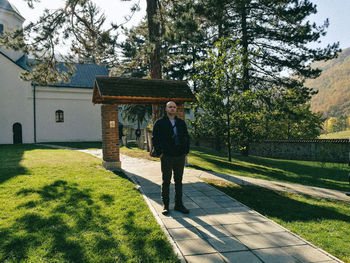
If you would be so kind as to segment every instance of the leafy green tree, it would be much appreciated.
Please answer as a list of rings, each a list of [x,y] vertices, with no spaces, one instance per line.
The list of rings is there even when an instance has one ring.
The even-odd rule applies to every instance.
[[[276,110],[267,114],[264,114],[262,120],[266,120],[268,117],[268,121],[266,122],[264,139],[312,139],[317,138],[320,134],[324,120],[321,113],[313,113],[310,109],[310,104],[300,104],[302,105],[293,106],[288,111],[280,111]]]
[[[74,39],[72,39],[71,52],[71,57],[73,58],[77,56],[80,63],[92,63],[107,64],[111,69],[117,61],[116,58],[117,35],[112,36],[109,30],[105,30],[102,28],[105,24],[106,17],[96,5],[88,1],[80,13],[80,17],[77,16],[73,22],[75,27],[70,28],[72,35],[74,35]],[[69,32],[65,32],[68,36]]]
[[[65,2],[64,6],[55,10],[45,10],[43,14],[37,22],[30,23],[22,29],[7,33],[1,37],[1,43],[16,50],[20,49],[34,57],[34,63],[30,72],[24,72],[22,75],[23,79],[35,81],[41,83],[51,83],[63,80],[67,81],[74,70],[69,62],[90,62],[107,64],[110,66],[117,64],[116,47],[117,33],[114,31],[119,27],[115,25],[109,29],[103,29],[105,18],[104,14],[89,0],[70,0]],[[70,70],[67,72],[62,72],[57,65],[61,61],[66,62],[65,66]],[[64,46],[69,47],[68,54],[59,53],[58,46]],[[33,1],[26,1],[32,5]]]
[[[319,69],[310,67],[310,62],[334,58],[339,50],[337,42],[324,48],[311,48],[308,44],[319,40],[327,32],[328,20],[320,26],[310,23],[307,17],[317,12],[316,6],[309,0],[188,0],[169,1],[147,0],[147,25],[147,34],[141,33],[140,43],[144,41],[145,52],[141,53],[136,49],[138,45],[130,46],[128,52],[138,52],[131,56],[135,58],[146,57],[137,70],[128,70],[130,74],[141,73],[146,70],[152,78],[190,79],[190,75],[199,75],[194,64],[208,57],[204,47],[214,52],[213,47],[214,43],[223,37],[234,42],[239,39],[238,45],[241,53],[241,74],[238,78],[237,95],[252,104],[242,103],[235,97],[242,113],[231,120],[227,119],[223,120],[232,124],[234,120],[241,128],[248,127],[246,132],[241,134],[239,141],[249,141],[246,136],[255,137],[262,129],[256,128],[263,126],[254,117],[274,110],[293,119],[296,114],[289,114],[289,110],[308,102],[314,91],[303,86],[305,78],[316,78],[320,73]],[[92,61],[99,63],[106,63],[115,68],[119,65],[115,54],[117,31],[122,26],[114,24],[109,29],[103,29],[104,18],[90,0],[66,0],[63,7],[56,10],[46,10],[37,23],[31,23],[22,31],[15,32],[11,35],[2,36],[2,43],[14,48],[23,49],[34,56],[39,63],[23,76],[28,79],[44,83],[54,82],[61,79],[68,79],[68,74],[57,70],[57,45],[72,43],[70,54],[60,56],[66,63],[73,60]],[[285,94],[293,94],[293,99],[287,107],[279,107],[278,101]],[[196,79],[193,83],[194,93],[205,94],[206,90],[200,91],[205,86]],[[159,107],[153,106],[153,120],[157,119],[162,111]],[[198,123],[199,114],[198,107],[194,107],[197,119],[194,124]],[[132,12],[137,11],[137,6],[133,6]],[[29,4],[33,4],[33,0],[26,0]],[[287,73],[294,77],[285,77]],[[264,118],[268,124],[269,117]],[[247,125],[249,119],[252,125]],[[212,118],[216,115],[208,114]],[[69,74],[74,70],[70,68]]]
[[[122,55],[121,62],[120,66],[111,74],[115,75],[120,75],[143,78],[149,76],[150,74],[149,52],[147,38],[147,25],[145,21],[142,21],[139,25],[130,29],[123,30],[126,38],[120,45]]]
[[[347,129],[347,118],[345,115],[341,115],[338,117],[331,117],[328,121],[328,127],[327,131],[330,132],[336,132],[343,131]]]
[[[231,161],[231,151],[233,137],[242,141],[244,137],[242,133],[243,127],[236,125],[248,116],[245,116],[247,108],[246,109],[247,102],[251,97],[251,93],[242,91],[241,87],[242,67],[242,56],[241,49],[237,48],[239,42],[233,42],[229,40],[222,39],[215,44],[215,49],[208,51],[208,57],[203,61],[198,63],[198,69],[199,73],[193,78],[201,88],[197,94],[197,98],[200,106],[204,112],[206,124],[216,137],[225,137],[225,141],[227,146],[228,160]]]
[[[310,0],[277,0],[273,1],[265,0],[200,0],[191,2],[196,2],[196,13],[207,20],[208,29],[214,42],[219,37],[230,37],[241,40],[239,44],[243,50],[243,73],[242,82],[244,90],[267,90],[272,92],[262,92],[260,99],[264,103],[268,103],[274,89],[278,87],[279,92],[290,90],[299,95],[303,103],[307,102],[315,92],[311,89],[303,86],[305,79],[318,77],[320,73],[319,69],[310,67],[310,62],[330,59],[334,58],[339,50],[339,43],[335,43],[324,48],[311,48],[309,43],[316,42],[324,35],[329,24],[328,20],[319,26],[309,21],[307,17],[317,12],[316,6]],[[285,78],[286,74],[296,76],[293,78]]]
[[[123,119],[129,121],[133,122],[137,122],[138,129],[140,129],[141,124],[148,121],[149,116],[153,115],[152,114],[152,110],[151,106],[137,105],[124,105],[123,108],[122,115]]]

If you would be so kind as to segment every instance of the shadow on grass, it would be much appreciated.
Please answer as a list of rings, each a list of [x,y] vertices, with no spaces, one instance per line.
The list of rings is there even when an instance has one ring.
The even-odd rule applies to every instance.
[[[19,197],[24,197],[28,200],[16,208],[22,213],[12,225],[6,228],[1,228],[0,235],[0,261],[17,262],[31,261],[35,258],[50,262],[135,262],[145,258],[145,262],[152,262],[150,253],[146,249],[144,240],[151,231],[135,223],[137,216],[131,211],[117,212],[117,219],[113,216],[113,220],[120,220],[120,225],[115,223],[110,227],[112,220],[93,199],[91,190],[79,188],[77,184],[68,183],[62,180],[58,180],[53,183],[37,189],[31,188],[20,190],[15,194]],[[101,194],[99,198],[105,204],[112,205],[115,201],[113,196],[106,194]],[[158,244],[164,248],[167,244]],[[128,234],[119,235],[119,232]]]
[[[329,167],[316,166],[314,162],[310,162],[310,165],[303,164],[297,161],[282,160],[251,156],[247,157],[235,154],[232,158],[247,164],[246,166],[219,158],[209,151],[198,148],[197,151],[191,152],[192,155],[219,168],[224,169],[232,170],[232,174],[247,176],[264,179],[280,181],[334,189],[342,191],[349,191],[349,186],[347,185],[349,168],[344,165]],[[203,169],[199,166],[192,166],[197,169]]]
[[[128,217],[124,220],[123,227],[129,236],[135,237],[135,242],[132,243],[132,247],[135,252],[137,257],[143,259],[139,262],[150,262],[148,263],[158,262],[154,257],[150,257],[143,252],[136,248],[139,247],[145,248],[145,236],[152,234],[146,229],[136,228],[135,225],[134,220],[130,220],[139,217],[131,211],[128,212]],[[150,243],[151,247],[156,250],[155,255],[160,255],[161,258],[160,262],[179,263],[180,261],[174,257],[174,253],[172,248],[169,243],[162,239],[152,239]],[[160,189],[158,186],[152,182],[140,176],[135,174],[129,173],[128,177],[125,173],[121,172],[115,172],[116,175],[128,180],[134,184],[134,181],[130,177],[133,176],[136,181],[141,180],[148,183],[152,187],[156,187],[159,191]],[[160,191],[156,192],[160,195]]]
[[[214,187],[251,208],[268,217],[273,217],[278,218],[286,222],[297,221],[301,221],[305,222],[309,221],[326,220],[339,220],[350,223],[350,216],[341,213],[331,206],[322,205],[316,205],[305,202],[299,201],[289,197],[286,193],[278,192],[254,186],[220,186],[211,183]],[[308,200],[315,200],[315,198],[304,195],[302,196]]]
[[[85,149],[94,148],[101,149],[102,147],[102,142],[100,141],[92,141],[88,142],[48,142],[44,144],[56,145],[64,147],[67,147],[79,149]]]
[[[25,145],[19,144],[21,145],[0,145],[0,184],[1,184],[19,175],[27,175],[28,171],[25,167],[21,166],[20,163],[23,157],[24,152],[28,150],[32,150],[38,148],[33,145]]]
[[[109,221],[108,218],[100,214],[100,207],[95,205],[90,195],[89,190],[80,190],[77,185],[67,183],[66,181],[58,180],[52,184],[36,189],[24,189],[17,192],[17,196],[24,196],[29,199],[39,196],[35,201],[30,200],[20,205],[17,209],[27,209],[16,221],[12,226],[0,232],[0,248],[3,256],[2,260],[14,260],[18,262],[26,261],[31,255],[33,248],[39,250],[43,249],[46,252],[41,256],[47,260],[70,262],[89,262],[88,248],[94,249],[93,256],[104,256],[112,249],[121,259],[125,259],[125,257],[118,248],[118,242],[112,236],[110,230],[106,227]],[[84,236],[87,232],[93,240],[89,241]],[[91,242],[96,245],[91,247]]]

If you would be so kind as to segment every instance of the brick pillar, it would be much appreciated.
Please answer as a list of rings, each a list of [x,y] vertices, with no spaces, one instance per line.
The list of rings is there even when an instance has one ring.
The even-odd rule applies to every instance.
[[[122,167],[121,166],[119,151],[119,142],[118,119],[118,105],[109,105],[103,104],[101,108],[102,132],[102,143],[103,161],[103,165],[106,169],[110,170],[114,170]]]
[[[181,118],[181,119],[185,120],[185,114],[184,103],[177,103],[177,117]]]

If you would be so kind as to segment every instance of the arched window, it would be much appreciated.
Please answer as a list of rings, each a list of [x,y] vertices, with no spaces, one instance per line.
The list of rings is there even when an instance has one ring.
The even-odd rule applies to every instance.
[[[58,110],[55,112],[55,116],[56,122],[64,122],[64,112],[62,110]]]
[[[3,31],[4,27],[3,24],[0,24],[0,35],[4,34],[3,33]]]
[[[21,123],[16,122],[16,123],[13,124],[13,143],[16,144],[22,144],[22,127]]]

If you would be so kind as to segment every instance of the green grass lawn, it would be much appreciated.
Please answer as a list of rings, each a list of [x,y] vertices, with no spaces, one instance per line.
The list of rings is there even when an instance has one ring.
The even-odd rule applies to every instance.
[[[304,195],[286,193],[273,191],[257,187],[249,186],[239,186],[235,184],[222,181],[205,180],[223,192],[274,221],[326,251],[344,261],[350,263],[350,203],[341,201],[322,199]]]
[[[150,160],[155,161],[159,161],[159,158],[157,158],[151,157],[147,151],[139,149],[136,143],[128,143],[128,145],[126,146],[122,146],[120,149],[120,153],[126,155],[136,158],[141,158]],[[49,144],[74,148],[81,149],[101,149],[102,147],[102,143],[100,142],[50,142]]]
[[[231,162],[227,161],[227,157],[222,154],[206,148],[192,147],[191,151],[189,155],[188,162],[195,168],[229,174],[279,181],[320,187],[344,191],[350,191],[348,176],[350,169],[346,164],[326,163],[306,161],[276,159],[253,156],[246,157],[238,154],[234,154]]]
[[[328,163],[293,160],[274,159],[270,158],[251,156],[246,157],[239,154],[234,154],[231,162],[228,161],[226,155],[211,149],[202,147],[192,147],[188,158],[188,162],[193,168],[229,174],[244,176],[277,181],[300,184],[344,191],[350,191],[348,176],[350,172],[350,167],[346,164]],[[154,158],[150,157],[148,152],[139,149],[133,145],[126,147],[121,147],[120,152],[123,154],[138,158],[145,158],[151,160],[159,160],[159,158]],[[101,148],[101,142],[86,143],[82,142],[80,143],[52,143],[55,144],[79,148]]]
[[[121,173],[117,174],[107,171],[101,167],[101,160],[87,154],[68,150],[46,149],[40,146],[28,145],[0,145],[0,262],[107,262],[179,262],[166,238],[143,199],[141,195],[131,182]]]
[[[251,186],[240,186],[230,183],[210,180],[209,182],[222,191],[278,223],[345,262],[350,263],[350,208],[350,202],[322,199],[314,197],[273,191]],[[272,180],[303,184],[341,190],[350,191],[347,178],[350,168],[341,164],[271,159],[261,157],[234,155],[232,162],[228,162],[226,156],[210,149],[196,147],[192,147],[188,158],[189,162],[194,168],[203,169],[219,172]],[[121,153],[140,158],[148,158],[149,153],[138,149],[122,147]]]
[[[349,139],[350,137],[350,130],[345,130],[347,131],[342,131],[333,133],[323,134],[318,137],[321,139]]]

